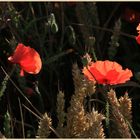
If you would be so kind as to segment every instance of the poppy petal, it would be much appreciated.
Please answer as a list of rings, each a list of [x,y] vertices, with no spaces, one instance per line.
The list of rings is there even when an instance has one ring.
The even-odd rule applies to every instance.
[[[130,80],[130,77],[132,77],[132,73],[130,69],[123,70],[121,65],[116,62],[108,61],[110,60],[107,60],[103,61],[96,61],[95,63],[91,63],[91,65],[88,65],[88,67],[89,71],[85,70],[85,67],[83,70],[84,75],[90,80],[92,81],[96,79],[99,84],[108,84],[112,85],[126,82],[126,81]]]
[[[94,81],[95,81],[95,80],[92,74],[91,75],[92,71],[91,73],[90,70],[86,67],[83,68],[83,73],[89,80]]]
[[[99,84],[102,84],[102,79],[106,78],[103,76],[105,75],[101,75],[103,74],[95,68],[93,67],[89,69],[91,70],[90,71],[95,78]]]
[[[103,74],[101,75],[106,75],[106,69],[104,69],[104,63],[101,61],[97,61],[94,63],[94,67],[99,71],[101,71],[99,72]]]
[[[24,76],[24,70],[22,68],[20,71],[20,76]]]
[[[140,43],[140,33],[137,37],[136,35],[136,40],[139,45]]]
[[[130,70],[126,69],[127,70],[122,71],[119,76],[117,81],[119,82],[117,83],[124,83],[126,81],[130,80],[130,76],[131,78],[133,74],[132,73]]]
[[[15,63],[19,64],[22,70],[21,69],[21,75],[23,75],[22,69],[23,70],[27,72],[27,73],[34,74],[35,74],[39,73],[42,67],[42,62],[40,56],[37,51],[32,48],[31,48],[28,46],[23,45],[25,44],[19,43],[15,51],[14,52],[13,56],[11,56],[7,59],[10,61],[14,63]]]
[[[27,72],[31,74],[35,74],[39,73],[40,69],[41,71],[42,63],[39,55],[34,49],[30,48],[30,50],[26,55],[26,59],[24,58],[19,62],[20,66]]]
[[[18,46],[17,46],[15,51],[14,52],[13,56],[12,56],[7,59],[14,63],[19,63],[17,62],[21,61],[22,58],[26,57],[26,53],[28,52],[28,48],[30,48],[25,46],[21,43],[19,43]]]
[[[120,73],[115,70],[111,70],[107,73],[106,78],[108,82],[108,84],[112,84],[110,85],[114,84],[117,84],[116,79],[118,78],[119,74]]]

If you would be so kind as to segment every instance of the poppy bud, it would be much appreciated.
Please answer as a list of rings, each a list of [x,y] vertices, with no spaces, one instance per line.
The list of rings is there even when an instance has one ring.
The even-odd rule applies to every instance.
[[[54,32],[54,34],[58,32],[58,26],[55,22],[51,24],[51,30],[53,34]]]
[[[68,26],[67,34],[69,43],[72,45],[74,45],[76,43],[76,39],[75,32],[72,26]]]

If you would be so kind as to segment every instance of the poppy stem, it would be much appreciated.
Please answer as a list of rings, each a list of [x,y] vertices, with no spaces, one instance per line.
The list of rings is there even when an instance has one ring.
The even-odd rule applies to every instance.
[[[114,33],[114,30],[103,27],[98,26],[94,25],[90,26],[87,27],[89,27],[101,30],[109,32]],[[131,35],[120,31],[117,33],[123,36],[124,36],[135,39],[136,37],[133,35]],[[79,26],[86,26],[86,25],[78,23],[71,23],[71,24]]]
[[[19,96],[18,98],[19,105],[20,111],[21,121],[22,129],[22,133],[24,139],[25,137],[25,132],[24,125],[23,112],[21,105],[21,102]]]
[[[26,106],[23,104],[22,105],[23,107],[29,111],[34,115],[40,120],[43,119],[41,117],[36,114]],[[50,130],[55,133],[55,135],[59,138],[61,138],[60,134],[51,126],[49,126]]]
[[[92,50],[93,56],[95,61],[97,61],[97,56],[96,56],[94,48],[92,48]]]
[[[25,105],[23,103],[22,105],[23,107],[30,112],[36,117],[37,117],[37,119],[41,120],[41,117],[39,116],[35,113],[29,108]]]

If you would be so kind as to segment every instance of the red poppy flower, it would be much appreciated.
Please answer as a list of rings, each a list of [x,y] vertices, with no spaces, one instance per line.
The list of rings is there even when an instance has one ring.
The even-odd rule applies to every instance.
[[[13,56],[11,56],[7,59],[10,61],[16,64],[19,64],[21,69],[20,74],[22,76],[24,76],[24,71],[30,74],[38,74],[40,71],[42,66],[42,62],[39,54],[34,49],[29,47],[30,46],[25,46],[25,45],[21,43],[19,44],[18,45],[15,51],[14,52]]]
[[[91,65],[87,65],[89,66],[83,68],[83,72],[86,77],[90,80],[94,82],[96,81],[100,84],[107,84],[112,85],[124,83],[128,80],[130,80],[130,78],[132,75],[132,74],[131,70],[128,69],[124,70],[123,71],[122,66],[115,62],[112,62],[108,60],[104,61],[96,61],[95,63],[91,63]]]
[[[140,22],[136,29],[139,34],[140,32]]]
[[[136,35],[136,40],[139,45],[140,43],[140,33],[137,37]]]
[[[136,38],[135,38],[138,44],[140,44],[140,22],[136,29],[138,33],[138,37],[137,35]]]

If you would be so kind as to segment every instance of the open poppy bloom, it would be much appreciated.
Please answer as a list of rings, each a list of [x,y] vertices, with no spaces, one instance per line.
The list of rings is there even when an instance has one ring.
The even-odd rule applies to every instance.
[[[23,45],[25,44],[19,43],[14,52],[13,56],[11,56],[7,59],[10,61],[16,64],[20,64],[19,65],[21,69],[20,74],[22,76],[24,76],[24,71],[30,74],[38,74],[40,71],[42,66],[42,62],[40,56],[37,51],[36,51],[32,48],[31,48],[28,46]]]
[[[122,66],[115,62],[109,61],[110,60],[106,60],[104,61],[100,61],[92,62],[90,66],[89,64],[88,66],[83,68],[83,72],[86,77],[91,81],[95,82],[95,81],[99,83],[100,84],[107,84],[112,85],[124,83],[129,80],[132,75],[132,74],[131,70],[128,69],[124,70],[123,71]]]

